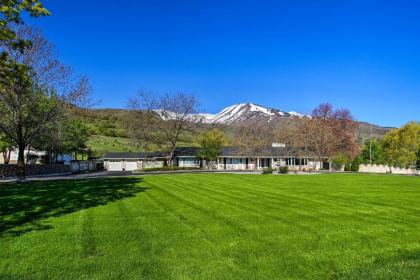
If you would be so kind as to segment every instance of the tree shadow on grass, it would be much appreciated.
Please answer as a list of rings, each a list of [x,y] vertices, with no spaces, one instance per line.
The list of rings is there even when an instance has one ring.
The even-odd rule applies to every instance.
[[[110,203],[125,198],[133,197],[138,193],[142,192],[148,189],[140,186],[141,178],[129,177],[124,177],[120,178],[113,178],[82,180],[60,181],[41,181],[24,184],[12,184],[0,185],[0,237],[5,236],[16,236],[34,230],[39,230],[51,228],[51,226],[43,224],[42,220],[52,217],[56,217],[71,213],[76,211]]]

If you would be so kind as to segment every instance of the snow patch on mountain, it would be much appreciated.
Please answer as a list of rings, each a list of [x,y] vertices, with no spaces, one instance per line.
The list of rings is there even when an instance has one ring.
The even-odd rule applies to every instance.
[[[271,121],[277,117],[283,117],[281,118],[290,117],[304,117],[304,115],[293,111],[289,112],[285,112],[277,109],[268,108],[258,105],[251,103],[243,103],[230,106],[224,109],[220,112],[216,114],[209,114],[201,113],[188,115],[193,121],[205,123],[213,123],[230,124],[237,123],[249,120],[263,120],[267,122]],[[173,119],[177,118],[176,114],[171,112],[165,112],[162,110],[156,110],[156,112],[163,120]]]

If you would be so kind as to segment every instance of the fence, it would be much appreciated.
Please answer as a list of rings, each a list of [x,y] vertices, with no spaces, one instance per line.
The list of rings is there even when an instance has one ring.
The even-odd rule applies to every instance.
[[[420,175],[420,171],[415,169],[408,169],[404,168],[392,167],[386,165],[366,164],[361,164],[359,167],[359,172],[370,173],[390,173],[394,174],[413,175]]]
[[[101,170],[102,166],[100,162],[88,161],[84,161],[80,162],[72,162],[68,164],[34,164],[26,165],[26,176],[56,175],[62,175]],[[17,164],[0,164],[0,178],[6,178],[17,177]]]
[[[60,174],[71,174],[72,172],[70,166],[61,164],[47,164],[43,165],[39,164],[34,164],[32,165],[26,165],[26,175],[29,176],[47,175]],[[0,167],[0,178],[16,177],[18,168],[16,164],[2,164]]]
[[[101,169],[100,165],[102,165],[98,162],[90,161],[73,161],[75,162],[70,162],[69,164],[71,168],[71,172],[74,173],[78,173],[92,171],[100,170]]]

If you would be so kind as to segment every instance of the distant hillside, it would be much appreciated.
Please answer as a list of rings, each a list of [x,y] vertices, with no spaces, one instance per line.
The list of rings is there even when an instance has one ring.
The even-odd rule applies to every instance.
[[[295,112],[285,112],[275,109],[267,108],[250,103],[231,106],[214,115],[208,114],[198,114],[194,115],[196,119],[196,127],[193,132],[183,136],[179,145],[192,146],[196,145],[195,140],[199,133],[210,127],[217,127],[233,138],[233,131],[232,127],[238,124],[249,121],[257,122],[263,125],[269,122],[277,122],[280,127],[283,121],[291,121],[304,116]],[[140,151],[140,148],[133,139],[130,139],[125,127],[127,120],[126,116],[128,111],[124,109],[96,109],[87,111],[83,115],[92,136],[87,144],[95,154],[100,155],[108,151]],[[370,137],[381,138],[390,128],[386,127],[382,127],[364,122],[359,122],[357,133],[360,142]]]
[[[99,156],[108,151],[141,151],[141,149],[134,139],[129,138],[125,125],[127,121],[127,110],[123,109],[92,109],[94,110],[89,110],[83,113],[83,117],[89,129],[91,136],[88,142],[88,146],[95,154]],[[180,141],[180,145],[185,145],[187,146],[194,145],[194,133],[192,134],[184,135]]]

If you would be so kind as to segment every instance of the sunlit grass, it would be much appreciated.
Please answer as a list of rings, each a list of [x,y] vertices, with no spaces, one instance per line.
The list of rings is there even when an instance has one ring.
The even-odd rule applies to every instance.
[[[262,279],[420,279],[420,177],[368,175],[316,175],[310,176],[202,174],[182,174],[75,181],[40,182],[27,185],[0,185],[0,279]]]

